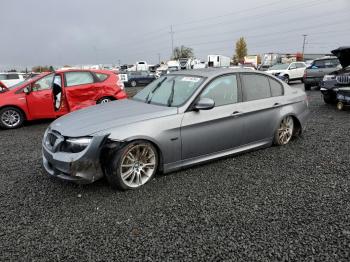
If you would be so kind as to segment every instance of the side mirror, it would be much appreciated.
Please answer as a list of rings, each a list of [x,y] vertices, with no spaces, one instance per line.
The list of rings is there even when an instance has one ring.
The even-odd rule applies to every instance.
[[[209,110],[215,107],[215,103],[214,100],[213,100],[209,98],[202,98],[194,104],[194,109],[197,110]]]
[[[29,87],[28,86],[24,88],[23,91],[25,94],[29,94],[31,91]]]

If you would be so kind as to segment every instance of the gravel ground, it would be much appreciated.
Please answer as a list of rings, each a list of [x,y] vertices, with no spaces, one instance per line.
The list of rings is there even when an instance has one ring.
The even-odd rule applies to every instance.
[[[274,147],[224,159],[208,164],[167,175],[158,176],[140,190],[124,192],[112,190],[104,179],[91,185],[81,186],[54,180],[41,172],[41,151],[40,146],[43,133],[50,122],[27,124],[24,128],[10,131],[0,131],[0,261],[50,260],[83,261],[130,261],[199,260],[206,261],[237,260],[252,261],[349,261],[350,253],[350,138],[350,111],[338,112],[335,107],[322,104],[319,91],[310,91],[311,117],[304,135],[284,147]]]

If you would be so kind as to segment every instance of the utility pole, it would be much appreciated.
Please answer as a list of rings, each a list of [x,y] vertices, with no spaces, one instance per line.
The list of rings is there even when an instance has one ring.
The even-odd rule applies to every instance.
[[[171,24],[170,28],[171,40],[171,48],[172,46],[171,51],[171,56],[173,56],[174,48],[174,34],[173,27]]]
[[[303,60],[304,58],[304,53],[305,49],[306,39],[307,35],[305,34],[301,35],[303,36],[303,40],[302,55]]]

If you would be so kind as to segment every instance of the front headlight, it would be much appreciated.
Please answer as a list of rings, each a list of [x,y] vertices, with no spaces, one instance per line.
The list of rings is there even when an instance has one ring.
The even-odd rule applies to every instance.
[[[326,75],[323,77],[323,81],[333,80],[337,77],[334,75]]]
[[[91,142],[92,138],[90,137],[86,137],[82,138],[67,138],[61,151],[73,153],[78,153],[82,151],[87,148],[87,147]]]

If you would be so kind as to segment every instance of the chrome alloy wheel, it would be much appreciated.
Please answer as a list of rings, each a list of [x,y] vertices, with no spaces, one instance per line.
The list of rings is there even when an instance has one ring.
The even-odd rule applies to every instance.
[[[282,121],[278,130],[278,134],[277,132],[279,143],[281,145],[286,145],[291,139],[293,135],[294,126],[294,122],[292,117],[290,116],[286,116]]]
[[[21,120],[21,116],[17,111],[10,109],[6,111],[1,115],[1,120],[4,125],[10,128],[14,127],[20,124]]]
[[[147,144],[138,144],[134,145],[127,150],[123,156],[121,163],[121,177],[124,183],[128,186],[134,188],[141,186],[147,182],[156,170],[156,155],[153,148]]]

